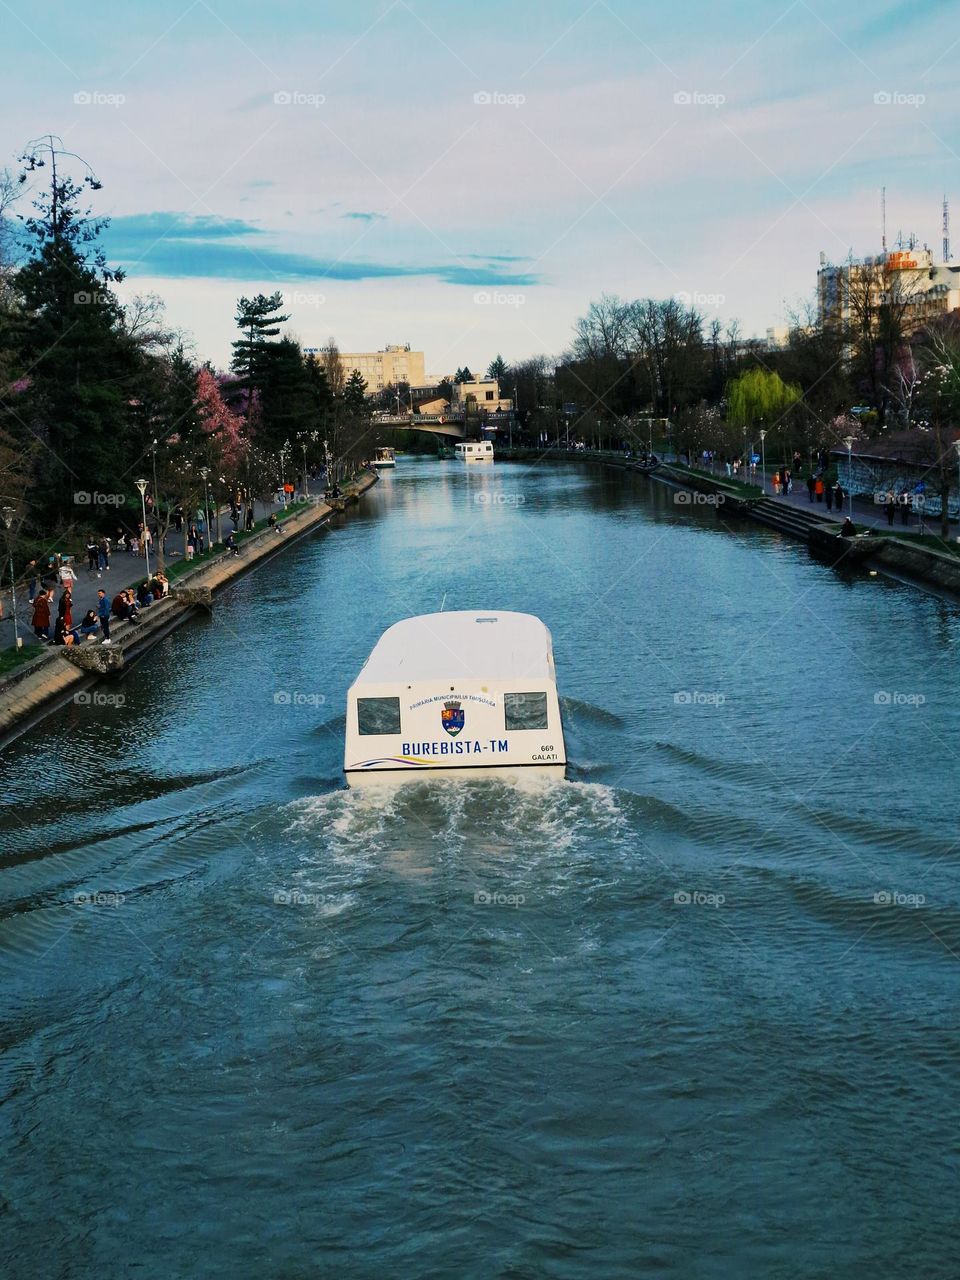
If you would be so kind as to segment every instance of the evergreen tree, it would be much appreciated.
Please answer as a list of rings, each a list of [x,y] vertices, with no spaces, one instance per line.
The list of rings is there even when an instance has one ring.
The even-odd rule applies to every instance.
[[[256,433],[258,447],[268,452],[278,452],[286,440],[293,441],[299,433],[317,428],[317,382],[305,363],[299,344],[291,338],[284,338],[265,347],[262,365],[261,421]]]
[[[231,371],[237,376],[232,389],[247,392],[247,406],[249,411],[251,393],[255,390],[263,391],[272,342],[280,333],[280,326],[289,319],[289,315],[281,314],[282,296],[279,291],[269,296],[258,294],[253,299],[242,297],[238,300],[235,320],[241,332],[241,337],[232,343]]]
[[[356,369],[351,372],[346,384],[343,397],[345,405],[350,412],[354,414],[365,412],[367,407],[366,395],[367,384],[358,370]]]
[[[487,371],[487,377],[495,379],[499,382],[503,380],[507,372],[507,366],[501,354],[498,354],[490,364]]]
[[[36,481],[32,491],[34,518],[40,527],[66,526],[82,515],[85,523],[115,508],[90,501],[94,493],[133,497],[129,468],[143,450],[131,404],[137,397],[141,361],[137,351],[126,339],[121,308],[109,285],[122,279],[122,272],[109,269],[97,241],[108,220],[94,218],[78,204],[85,190],[96,191],[102,187],[89,169],[79,185],[63,172],[66,153],[53,136],[31,144],[24,156],[23,182],[34,171],[49,168],[49,184],[34,201],[34,213],[22,220],[31,258],[12,281],[18,303],[16,338],[19,364],[30,373],[14,400],[7,396],[4,406],[10,433],[21,441],[39,440]]]

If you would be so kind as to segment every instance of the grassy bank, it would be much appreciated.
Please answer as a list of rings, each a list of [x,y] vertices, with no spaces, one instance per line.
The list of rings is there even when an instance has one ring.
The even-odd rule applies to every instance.
[[[0,650],[0,678],[9,674],[41,654],[45,650],[43,645],[35,643],[31,643],[25,640],[23,647],[19,650],[12,646],[6,649]]]

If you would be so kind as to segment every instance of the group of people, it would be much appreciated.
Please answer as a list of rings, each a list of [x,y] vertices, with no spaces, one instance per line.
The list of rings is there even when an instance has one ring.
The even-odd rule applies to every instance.
[[[901,524],[905,526],[909,526],[911,513],[915,511],[922,517],[925,498],[925,488],[921,480],[911,490],[905,486],[897,494],[892,487],[884,493],[876,495],[875,500],[878,504],[883,503],[888,524],[891,527],[895,522],[896,512],[899,507]]]
[[[111,599],[103,588],[98,589],[96,607],[87,610],[79,622],[74,624],[72,582],[66,581],[54,616],[54,588],[44,586],[30,602],[33,610],[31,624],[38,639],[59,646],[70,646],[96,640],[99,632],[102,644],[111,644],[110,627],[111,618],[122,619],[135,623],[139,621],[139,611],[170,593],[169,581],[161,570],[135,588],[123,588]]]
[[[824,502],[828,511],[835,508],[838,512],[842,510],[843,503],[846,495],[838,480],[831,485],[822,472],[811,472],[806,481],[810,502]]]

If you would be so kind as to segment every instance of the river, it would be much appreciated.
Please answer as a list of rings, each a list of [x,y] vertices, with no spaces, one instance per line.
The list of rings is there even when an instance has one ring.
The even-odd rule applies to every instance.
[[[0,900],[3,1271],[7,1277],[675,1277],[938,1277],[956,1274],[960,1222],[958,773],[960,609],[890,580],[835,571],[775,532],[733,523],[652,480],[587,464],[475,468],[407,457],[345,519],[232,586],[100,698],[61,709],[3,753]],[[381,795],[347,793],[341,775],[344,692],[387,625],[442,605],[533,611],[552,629],[571,766],[563,784],[413,783]]]

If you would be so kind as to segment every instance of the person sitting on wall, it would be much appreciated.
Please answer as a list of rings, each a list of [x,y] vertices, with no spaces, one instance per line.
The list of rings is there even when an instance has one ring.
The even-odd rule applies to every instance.
[[[857,536],[857,531],[856,527],[848,515],[844,520],[844,524],[841,527],[839,536],[844,537],[853,537]]]
[[[94,609],[89,609],[77,626],[73,628],[73,634],[77,643],[81,642],[81,636],[87,639],[94,640],[99,630],[99,621],[97,613]]]
[[[56,646],[71,646],[75,643],[75,639],[74,635],[71,631],[67,631],[64,616],[57,617],[54,631],[53,644]]]

